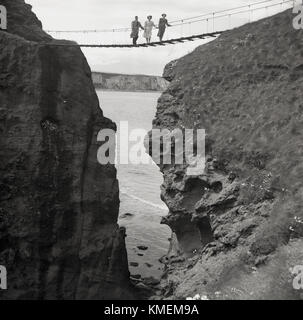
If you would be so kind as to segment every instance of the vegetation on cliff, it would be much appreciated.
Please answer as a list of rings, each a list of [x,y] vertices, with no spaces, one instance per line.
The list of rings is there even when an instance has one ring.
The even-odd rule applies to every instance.
[[[161,166],[165,179],[162,189],[162,197],[170,209],[169,215],[163,220],[173,231],[170,252],[163,260],[167,267],[159,294],[168,298],[184,299],[198,294],[214,299],[299,299],[299,292],[293,289],[290,268],[302,264],[303,254],[302,226],[303,166],[302,157],[303,123],[302,87],[303,83],[303,31],[294,30],[292,26],[293,17],[290,11],[226,32],[216,40],[200,47],[190,54],[169,64],[165,69],[164,78],[170,81],[170,85],[159,100],[154,128],[206,128],[206,169],[203,175],[195,177],[187,177],[183,166]]]

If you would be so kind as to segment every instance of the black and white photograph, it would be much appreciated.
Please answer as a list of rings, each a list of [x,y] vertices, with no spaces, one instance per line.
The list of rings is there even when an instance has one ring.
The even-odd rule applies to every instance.
[[[10,301],[99,301],[99,313],[109,319],[114,316],[127,319],[168,316],[200,316],[209,303],[227,301],[303,301],[303,1],[299,0],[64,0],[0,0],[0,306]]]

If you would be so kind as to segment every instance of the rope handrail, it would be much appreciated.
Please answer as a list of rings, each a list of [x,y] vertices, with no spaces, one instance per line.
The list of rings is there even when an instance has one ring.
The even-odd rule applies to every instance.
[[[267,7],[263,7],[252,9],[254,10],[252,11],[256,11],[268,8],[274,7],[279,5],[289,3],[294,1],[292,0],[285,0],[282,2],[278,3],[266,6]],[[214,19],[219,19],[219,18],[228,17],[232,15],[235,15],[250,12],[253,10],[250,9],[248,10],[244,10],[240,11],[230,14],[226,14],[218,16],[215,16]],[[176,24],[173,26],[178,26],[186,24],[191,24],[199,22],[208,21],[212,21],[213,19],[214,18],[203,18],[205,19],[201,19],[193,21]]]
[[[290,2],[294,3],[294,0],[284,0],[274,4],[269,4],[263,7],[253,8],[257,5],[272,2],[278,0],[264,0],[259,2],[258,2],[229,9],[222,10],[214,12],[193,17],[186,18],[178,20],[171,21],[171,26],[174,27],[187,24],[191,24],[204,21],[208,21],[214,19],[230,16],[242,13],[250,12],[277,6],[283,4],[290,3]],[[62,33],[107,33],[124,32],[128,32],[132,29],[128,27],[123,28],[102,29],[88,30],[46,30],[46,32],[51,33],[57,33],[55,34]],[[249,7],[249,9],[238,12],[229,13],[224,15],[217,16],[217,14],[241,9]],[[190,21],[194,19],[201,18],[204,17],[210,17],[208,18],[201,19]]]
[[[171,23],[173,23],[182,22],[199,18],[209,16],[218,15],[216,14],[232,11],[242,9],[248,7],[250,7],[249,11],[250,10],[256,10],[259,8],[253,9],[250,8],[255,6],[266,3],[275,1],[277,0],[263,0],[265,1],[256,2],[251,4],[235,7],[230,9],[226,9],[208,13],[192,17],[182,19],[171,21]],[[290,2],[286,0],[282,3]],[[267,7],[265,6],[266,7],[262,7],[262,9]],[[293,2],[293,0],[290,1]]]

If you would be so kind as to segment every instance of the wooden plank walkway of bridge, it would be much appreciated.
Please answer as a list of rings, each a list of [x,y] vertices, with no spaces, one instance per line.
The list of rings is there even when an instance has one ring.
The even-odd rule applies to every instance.
[[[141,43],[136,45],[130,44],[78,44],[71,42],[70,43],[66,42],[65,43],[59,42],[53,42],[47,43],[47,45],[54,46],[67,46],[71,47],[74,46],[86,48],[138,48],[155,47],[159,46],[172,45],[180,43],[183,43],[187,41],[192,41],[209,38],[214,38],[223,33],[223,31],[216,31],[218,32],[207,33],[195,35],[173,39],[165,40],[161,42]]]

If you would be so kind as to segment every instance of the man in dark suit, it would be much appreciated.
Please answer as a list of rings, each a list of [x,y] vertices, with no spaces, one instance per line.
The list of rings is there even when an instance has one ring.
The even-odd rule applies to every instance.
[[[132,22],[131,27],[132,30],[130,38],[131,37],[133,40],[133,45],[137,45],[137,41],[139,36],[139,29],[141,28],[143,31],[144,29],[138,19],[138,16],[136,16],[134,21]]]

